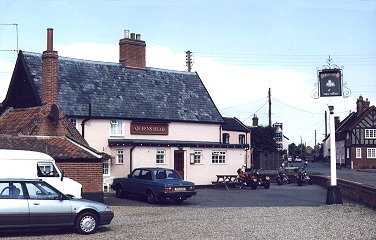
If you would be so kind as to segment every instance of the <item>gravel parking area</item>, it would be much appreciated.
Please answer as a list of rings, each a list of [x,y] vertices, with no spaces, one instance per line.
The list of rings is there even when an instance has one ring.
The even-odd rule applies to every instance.
[[[180,206],[171,204],[159,205],[150,205],[139,199],[118,199],[119,204],[113,205],[115,217],[111,224],[100,228],[96,234],[88,236],[79,235],[68,229],[55,231],[51,230],[45,231],[41,230],[30,232],[20,232],[0,233],[0,237],[4,239],[88,239],[135,239],[139,240],[146,239],[239,239],[243,238],[262,239],[376,239],[376,210],[364,206],[349,202],[345,200],[344,204],[326,205],[324,200],[312,200],[308,207],[301,199],[298,205],[284,206],[276,206],[265,202],[265,206],[247,206],[241,201],[240,206],[236,206],[236,199],[232,201],[223,202],[228,194],[241,197],[250,196],[254,199],[265,194],[276,194],[281,188],[273,185],[270,190],[258,189],[254,191],[244,190],[198,189],[198,195],[185,202]],[[298,189],[304,195],[303,189],[295,186],[283,186],[287,195],[295,194],[294,189]],[[314,185],[306,186],[305,190],[319,191],[314,195],[325,193],[325,189]],[[201,201],[207,197],[213,198],[217,195],[218,204],[214,201],[206,203]],[[111,201],[117,201],[114,197]]]

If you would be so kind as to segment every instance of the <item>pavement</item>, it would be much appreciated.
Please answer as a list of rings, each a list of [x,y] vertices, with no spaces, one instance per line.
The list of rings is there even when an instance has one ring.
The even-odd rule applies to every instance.
[[[341,167],[337,166],[336,172],[337,176],[337,179],[340,179],[354,182],[373,187],[376,187],[376,169],[350,169],[345,167]],[[330,177],[331,173],[330,164],[326,162],[309,162],[306,168],[307,172],[317,175],[321,175],[325,176]],[[289,163],[289,167],[303,167],[305,163]]]

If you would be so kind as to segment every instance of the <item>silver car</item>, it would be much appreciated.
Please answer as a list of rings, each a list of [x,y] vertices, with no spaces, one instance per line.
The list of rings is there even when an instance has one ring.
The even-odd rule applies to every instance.
[[[82,199],[73,199],[66,196],[47,183],[41,180],[19,179],[0,179],[0,228],[34,227],[37,226],[74,226],[79,234],[89,234],[95,232],[98,226],[110,224],[114,216],[114,214],[109,206],[98,202]]]

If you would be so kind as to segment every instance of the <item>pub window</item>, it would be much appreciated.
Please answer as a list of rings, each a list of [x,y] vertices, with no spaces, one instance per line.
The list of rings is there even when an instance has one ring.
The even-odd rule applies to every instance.
[[[240,136],[239,134],[239,144],[245,144],[245,135],[241,134]]]
[[[376,158],[376,148],[367,148],[367,158]]]
[[[376,139],[376,129],[365,129],[365,138],[368,139]]]
[[[194,162],[195,164],[199,164],[202,163],[202,151],[200,150],[195,150],[194,153]]]
[[[111,130],[110,134],[113,136],[118,135],[123,135],[123,121],[121,120],[110,120],[110,124]]]
[[[212,154],[212,163],[215,164],[222,164],[226,163],[226,152],[224,151],[213,151]]]
[[[103,163],[103,175],[107,175],[106,176],[110,175],[110,167],[109,160],[104,160]]]
[[[229,144],[230,142],[230,135],[228,133],[224,133],[223,136],[223,143],[225,144]]]
[[[361,148],[356,148],[356,158],[361,158]]]
[[[165,162],[165,157],[166,153],[165,150],[157,150],[156,155],[156,163],[159,164],[164,164]]]
[[[118,149],[117,151],[116,160],[116,164],[123,164],[124,162],[124,151],[122,149]]]

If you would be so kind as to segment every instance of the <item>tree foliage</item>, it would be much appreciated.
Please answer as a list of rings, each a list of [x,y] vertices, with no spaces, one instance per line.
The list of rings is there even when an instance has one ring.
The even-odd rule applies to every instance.
[[[275,130],[273,127],[265,126],[267,127],[262,126],[259,126],[250,128],[251,130],[251,141],[252,147],[256,150],[265,150],[271,152],[277,152],[277,147],[275,139],[274,140],[275,134]]]

